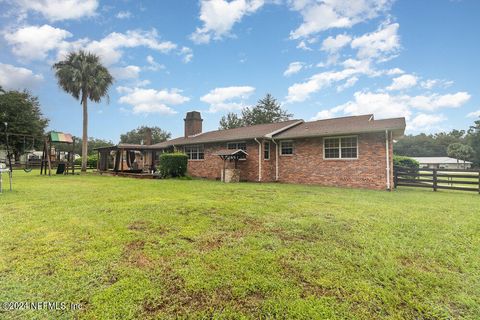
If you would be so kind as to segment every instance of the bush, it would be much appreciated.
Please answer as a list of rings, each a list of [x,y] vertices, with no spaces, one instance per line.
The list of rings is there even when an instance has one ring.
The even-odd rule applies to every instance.
[[[403,156],[394,155],[393,158],[393,162],[394,166],[397,166],[407,168],[414,170],[418,170],[419,168],[419,162],[409,157]]]
[[[87,158],[87,167],[90,168],[96,168],[97,166],[98,158],[97,154],[93,155],[89,155]],[[80,166],[82,161],[81,156],[80,158],[74,160],[75,165]]]
[[[160,163],[159,161],[160,169],[160,175],[165,178],[170,177],[182,177],[186,175],[187,169],[188,158],[186,154],[182,153],[163,153],[160,157]]]

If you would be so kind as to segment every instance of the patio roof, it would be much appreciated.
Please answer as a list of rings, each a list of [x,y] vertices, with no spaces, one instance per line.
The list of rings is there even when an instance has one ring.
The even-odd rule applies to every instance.
[[[157,147],[154,145],[149,145],[129,144],[120,144],[113,146],[109,146],[94,148],[94,150],[101,151],[109,151],[122,149],[129,150],[137,150],[141,151],[148,150],[156,150],[160,151],[164,148]]]
[[[247,152],[241,149],[222,149],[215,153],[215,155],[217,155],[221,157],[226,157],[230,156],[231,157],[244,155],[247,156],[248,154]]]

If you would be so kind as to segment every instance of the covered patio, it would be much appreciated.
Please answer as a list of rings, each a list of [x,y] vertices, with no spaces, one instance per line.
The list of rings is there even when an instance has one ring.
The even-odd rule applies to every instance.
[[[109,173],[122,176],[134,176],[139,177],[152,178],[157,170],[158,154],[163,152],[165,148],[161,148],[149,145],[123,144],[119,144],[114,146],[96,148],[98,157],[97,166],[97,171],[100,173]]]

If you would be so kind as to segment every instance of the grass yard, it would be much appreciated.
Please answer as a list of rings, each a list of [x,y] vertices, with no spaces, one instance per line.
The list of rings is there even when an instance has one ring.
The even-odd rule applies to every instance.
[[[47,301],[82,304],[81,311],[44,310],[0,311],[0,318],[71,318],[75,316],[85,319],[215,318],[350,319],[480,319],[480,195],[473,193],[405,189],[389,192],[293,185],[244,183],[226,185],[215,181],[185,180],[141,180],[93,175],[40,177],[37,173],[14,172],[14,191],[0,195],[0,301]]]

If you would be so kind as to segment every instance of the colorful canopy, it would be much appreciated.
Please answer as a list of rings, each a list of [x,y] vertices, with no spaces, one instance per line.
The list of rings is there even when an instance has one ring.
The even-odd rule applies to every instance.
[[[50,135],[51,142],[71,143],[73,143],[73,139],[72,135],[68,133],[56,132],[51,132]]]

